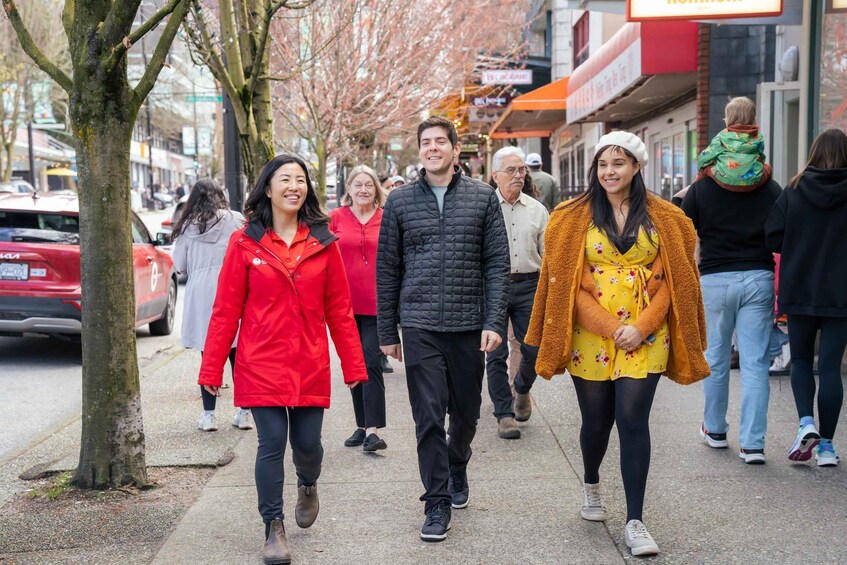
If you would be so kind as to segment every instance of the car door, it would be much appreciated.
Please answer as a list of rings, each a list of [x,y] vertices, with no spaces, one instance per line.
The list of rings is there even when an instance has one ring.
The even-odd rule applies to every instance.
[[[136,324],[140,325],[153,316],[151,302],[154,298],[154,293],[158,290],[161,294],[161,275],[158,264],[155,259],[155,252],[151,243],[149,232],[139,218],[133,213],[131,218],[132,224],[133,256],[136,310]]]

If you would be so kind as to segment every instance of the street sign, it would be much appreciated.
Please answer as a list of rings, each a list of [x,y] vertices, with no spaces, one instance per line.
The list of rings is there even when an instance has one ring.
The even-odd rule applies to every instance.
[[[185,101],[189,103],[222,103],[222,95],[185,95]]]
[[[532,69],[501,69],[497,70],[482,70],[482,85],[511,85],[515,84],[524,85],[530,85],[533,81],[533,73]]]

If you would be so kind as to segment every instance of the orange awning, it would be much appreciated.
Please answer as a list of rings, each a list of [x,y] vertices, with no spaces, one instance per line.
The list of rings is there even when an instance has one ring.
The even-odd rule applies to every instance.
[[[501,118],[493,125],[489,133],[491,137],[496,139],[538,137],[549,137],[553,131],[565,123],[568,76],[513,99]]]

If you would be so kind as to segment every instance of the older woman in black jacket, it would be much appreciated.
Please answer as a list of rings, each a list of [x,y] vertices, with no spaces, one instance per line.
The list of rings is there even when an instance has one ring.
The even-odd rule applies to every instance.
[[[808,165],[790,183],[775,203],[765,226],[767,244],[771,250],[781,254],[779,308],[788,315],[789,335],[792,362],[791,382],[800,421],[797,437],[788,454],[791,461],[807,461],[814,453],[818,466],[835,466],[840,461],[832,442],[842,404],[843,392],[840,370],[841,362],[847,343],[847,296],[842,289],[847,275],[847,248],[844,228],[847,224],[847,137],[841,130],[829,129],[820,134],[812,145]],[[820,334],[818,362],[820,389],[818,393],[819,431],[815,424],[813,406],[816,387],[812,369],[815,353],[815,341],[818,330]]]

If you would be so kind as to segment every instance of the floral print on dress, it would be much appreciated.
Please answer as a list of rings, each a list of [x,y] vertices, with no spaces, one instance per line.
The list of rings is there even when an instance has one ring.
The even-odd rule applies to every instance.
[[[582,360],[582,358],[579,350],[574,350],[571,354],[571,363],[576,366],[579,366]]]
[[[649,306],[650,297],[646,293],[646,284],[651,275],[650,268],[658,255],[660,237],[655,229],[640,231],[635,245],[625,254],[614,254],[615,247],[601,231],[593,226],[586,233],[585,250],[585,260],[594,280],[595,290],[594,294],[599,304],[623,324],[633,324],[644,309]],[[643,345],[630,352],[617,348],[613,339],[597,335],[575,324],[570,359],[567,367],[572,376],[599,382],[621,378],[645,378],[648,373],[665,373],[670,347],[669,333],[666,322],[660,329],[654,332],[655,339],[651,345]],[[587,359],[593,359],[595,363],[583,363]]]
[[[595,362],[602,364],[603,367],[608,366],[610,359],[609,355],[605,348],[601,347],[598,353],[595,357]]]

